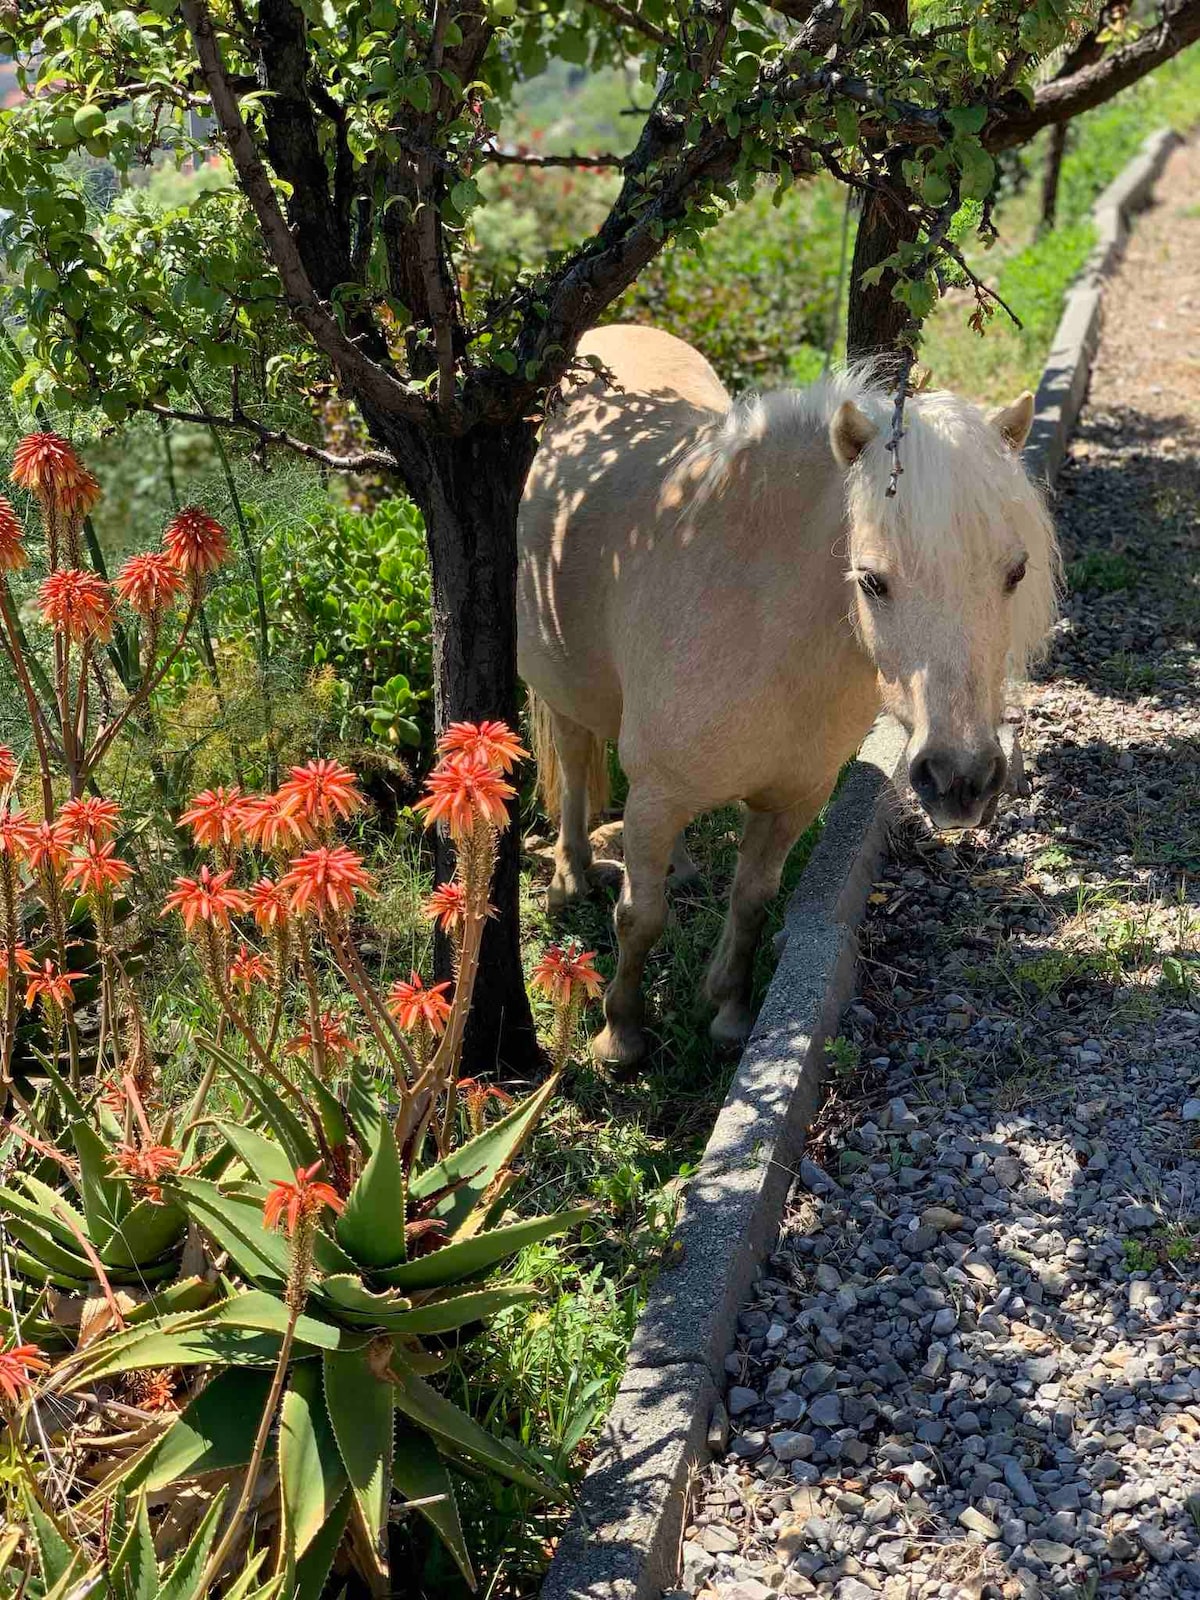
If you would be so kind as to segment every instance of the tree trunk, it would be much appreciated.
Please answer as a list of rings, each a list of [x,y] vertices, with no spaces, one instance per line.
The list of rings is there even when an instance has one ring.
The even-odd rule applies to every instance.
[[[516,665],[516,528],[520,498],[536,444],[532,424],[519,423],[503,428],[475,427],[461,438],[396,438],[394,429],[374,428],[396,452],[425,518],[431,565],[436,716],[439,729],[452,721],[500,718],[518,727],[518,683]],[[499,914],[486,928],[464,1054],[464,1071],[469,1075],[505,1073],[528,1077],[540,1068],[541,1060],[523,976],[519,914],[520,827],[517,815],[503,836],[491,896]],[[453,869],[453,847],[439,835],[436,876],[443,881]],[[439,949],[439,965],[448,977],[449,950]]]
[[[910,315],[906,307],[891,297],[896,275],[886,270],[878,283],[863,284],[863,274],[895,253],[902,242],[916,239],[915,219],[887,196],[874,191],[866,191],[856,235],[849,282],[847,316],[847,360],[879,360],[883,373],[899,362],[897,341]]]
[[[1067,139],[1068,124],[1064,122],[1053,126],[1050,131],[1042,187],[1039,231],[1048,231],[1055,225],[1060,177]]]

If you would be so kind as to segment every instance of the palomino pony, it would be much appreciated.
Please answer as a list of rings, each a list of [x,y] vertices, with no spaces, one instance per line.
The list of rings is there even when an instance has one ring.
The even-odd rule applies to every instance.
[[[594,1050],[601,1060],[630,1065],[644,1053],[642,979],[647,956],[665,924],[667,868],[687,866],[679,835],[697,814],[737,800],[749,808],[727,918],[707,979],[715,1041],[734,1046],[749,1035],[753,954],[790,846],[819,810],[883,704],[907,728],[910,783],[935,825],[968,829],[990,819],[1007,770],[998,740],[1007,670],[1021,671],[1053,622],[1058,561],[1051,519],[1019,460],[1034,414],[1029,393],[990,417],[949,393],[922,394],[908,403],[898,493],[888,498],[890,399],[859,372],[733,403],[707,361],[679,339],[641,326],[610,326],[591,335],[580,351],[599,358],[607,372],[571,389],[534,462],[520,521],[519,670],[537,699],[535,738],[544,791],[561,816],[549,902],[556,908],[584,890],[591,861],[588,820],[599,797],[605,742],[615,739],[629,784],[624,826],[624,879],[615,917],[620,957]]]

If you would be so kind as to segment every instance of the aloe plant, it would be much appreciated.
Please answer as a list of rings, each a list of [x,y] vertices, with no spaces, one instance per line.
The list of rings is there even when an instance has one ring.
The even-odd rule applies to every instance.
[[[96,1505],[121,1481],[127,1490],[158,1491],[178,1480],[251,1465],[285,1338],[289,1341],[275,1455],[284,1567],[294,1574],[316,1549],[328,1564],[347,1525],[370,1579],[383,1573],[383,1537],[393,1490],[430,1522],[471,1584],[474,1577],[460,1522],[451,1470],[462,1466],[486,1469],[555,1499],[562,1489],[545,1465],[482,1427],[429,1383],[447,1357],[425,1341],[464,1337],[501,1309],[535,1297],[535,1286],[494,1279],[495,1268],[532,1243],[572,1228],[587,1215],[586,1208],[511,1222],[500,1213],[513,1162],[555,1089],[555,1078],[444,1158],[420,1169],[405,1160],[380,1095],[363,1071],[354,1072],[332,1161],[354,1172],[340,1214],[327,1213],[311,1235],[302,1310],[288,1304],[296,1272],[295,1246],[264,1223],[264,1206],[273,1187],[295,1185],[297,1173],[322,1162],[322,1151],[282,1098],[230,1055],[221,1062],[257,1108],[261,1128],[221,1122],[219,1132],[234,1157],[219,1180],[191,1175],[163,1178],[164,1199],[201,1228],[240,1285],[209,1306],[143,1321],[83,1352],[60,1370],[60,1387],[75,1390],[145,1367],[208,1368],[214,1375],[163,1435],[94,1491]]]
[[[25,1578],[13,1561],[17,1544],[0,1538],[0,1583],[11,1577],[15,1587],[3,1591],[22,1594],[30,1600],[75,1600],[92,1593],[106,1600],[207,1600],[206,1564],[225,1505],[227,1491],[223,1488],[214,1498],[185,1548],[168,1564],[160,1565],[152,1535],[145,1492],[130,1502],[123,1489],[114,1494],[105,1538],[106,1554],[99,1560],[84,1547],[72,1541],[31,1495],[27,1500],[27,1522],[37,1558],[37,1574]],[[246,1567],[224,1592],[223,1600],[282,1600],[284,1576],[261,1577],[266,1549],[250,1555]],[[311,1599],[312,1590],[293,1590],[295,1600],[303,1593]]]

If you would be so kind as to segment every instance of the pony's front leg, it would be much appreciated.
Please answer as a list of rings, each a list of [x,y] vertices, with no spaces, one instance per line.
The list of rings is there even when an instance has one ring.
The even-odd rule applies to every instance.
[[[665,882],[674,842],[689,816],[666,802],[661,792],[633,783],[625,807],[624,834],[624,881],[614,915],[619,949],[617,973],[607,990],[604,1005],[606,1025],[593,1041],[593,1054],[600,1062],[627,1068],[645,1056],[643,977],[647,957],[663,930],[667,910]]]
[[[778,892],[784,864],[793,843],[815,815],[819,806],[806,802],[779,812],[749,811],[745,825],[727,917],[705,982],[706,996],[719,1009],[709,1028],[713,1041],[725,1048],[741,1048],[751,1032],[754,1016],[751,1005],[754,958],[770,901]]]

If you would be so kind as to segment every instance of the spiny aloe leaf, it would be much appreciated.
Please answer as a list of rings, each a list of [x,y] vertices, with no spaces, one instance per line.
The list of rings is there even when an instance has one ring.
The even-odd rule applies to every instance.
[[[131,1327],[156,1317],[199,1310],[210,1304],[217,1295],[217,1286],[208,1279],[193,1276],[169,1284],[154,1291],[152,1298],[125,1311],[125,1322]]]
[[[392,1129],[385,1123],[378,1129],[372,1154],[350,1193],[337,1223],[337,1236],[340,1243],[359,1264],[368,1269],[391,1267],[405,1259],[405,1180]]]
[[[475,1590],[476,1581],[466,1544],[450,1475],[433,1442],[426,1434],[400,1421],[397,1429],[393,1467],[393,1485],[405,1499],[418,1502],[414,1509],[429,1522],[449,1550],[469,1587]]]
[[[259,1571],[269,1552],[263,1547],[247,1558],[247,1567],[230,1586],[221,1600],[274,1600],[281,1595],[284,1581],[284,1574],[274,1577],[255,1589]]]
[[[112,1560],[108,1576],[116,1593],[121,1594],[124,1600],[157,1600],[159,1587],[157,1561],[150,1527],[146,1498],[142,1494],[138,1499],[133,1523]]]
[[[365,1287],[361,1278],[355,1275],[335,1274],[321,1280],[314,1290],[314,1299],[326,1301],[337,1308],[337,1315],[348,1312],[371,1318],[409,1310],[412,1302],[397,1291],[389,1290],[382,1293],[374,1293]]]
[[[553,1077],[505,1116],[411,1181],[409,1187],[410,1200],[416,1201],[433,1200],[432,1215],[444,1222],[450,1236],[457,1234],[467,1223],[496,1175],[511,1162],[532,1130],[557,1087],[558,1077]]]
[[[347,1106],[357,1134],[364,1147],[373,1150],[377,1144],[380,1130],[387,1122],[382,1101],[375,1086],[361,1066],[356,1063],[352,1068],[347,1098]]]
[[[230,1254],[245,1275],[278,1284],[286,1281],[290,1267],[290,1250],[283,1235],[264,1226],[262,1209],[266,1190],[229,1196],[202,1179],[182,1178],[175,1180],[173,1186],[195,1217]],[[325,1232],[317,1230],[312,1241],[314,1263],[321,1274],[355,1273],[355,1263]]]
[[[0,1192],[0,1205],[11,1206],[17,1214],[26,1215],[32,1207],[30,1219],[51,1231],[66,1248],[78,1249],[78,1235],[73,1232],[72,1225],[85,1235],[87,1231],[86,1217],[70,1201],[64,1192],[54,1189],[29,1172],[18,1172],[14,1180],[25,1190],[25,1196],[6,1188]]]
[[[321,1367],[313,1361],[294,1365],[281,1410],[278,1445],[279,1475],[284,1521],[284,1537],[287,1560],[297,1563],[333,1514],[347,1487],[348,1479],[326,1406]]]
[[[311,1165],[318,1157],[319,1153],[309,1132],[281,1095],[259,1075],[222,1048],[206,1034],[196,1034],[197,1043],[207,1054],[225,1069],[260,1112],[280,1142],[293,1169]]]
[[[487,1468],[554,1500],[564,1499],[562,1487],[508,1444],[496,1438],[455,1405],[439,1394],[414,1373],[404,1370],[401,1359],[394,1359],[392,1365],[395,1381],[393,1391],[397,1408],[414,1423],[433,1435],[450,1452]]]
[[[295,1182],[295,1171],[289,1164],[287,1155],[280,1145],[254,1130],[231,1122],[221,1121],[217,1126],[258,1183]]]
[[[162,1580],[158,1600],[204,1600],[196,1591],[196,1587],[215,1537],[228,1492],[227,1484],[217,1492],[188,1545]]]
[[[240,1468],[249,1462],[258,1425],[272,1383],[269,1370],[229,1368],[219,1371],[176,1417],[166,1432],[110,1474],[81,1504],[84,1515],[98,1515],[119,1483],[131,1490],[143,1489],[152,1494],[176,1482],[207,1473]],[[274,1443],[268,1440],[268,1454],[273,1453]]]
[[[80,1164],[80,1186],[89,1235],[93,1240],[108,1236],[133,1208],[134,1202],[129,1185],[112,1176],[111,1153],[91,1126],[85,1120],[72,1123],[71,1136]]]
[[[112,1228],[102,1232],[93,1240],[100,1258],[106,1266],[131,1267],[152,1263],[181,1243],[187,1226],[186,1215],[174,1204],[160,1204],[143,1198]]]
[[[8,1236],[26,1247],[27,1251],[50,1269],[84,1279],[93,1275],[91,1266],[87,1259],[78,1249],[73,1252],[64,1246],[44,1228],[15,1214],[0,1215],[0,1225]],[[4,1204],[0,1198],[0,1208]]]
[[[345,1531],[353,1500],[352,1493],[348,1487],[296,1566],[294,1584],[288,1600],[320,1600],[336,1553]]]
[[[396,1335],[425,1335],[451,1332],[472,1323],[484,1321],[507,1307],[537,1298],[539,1293],[536,1287],[524,1285],[502,1285],[477,1291],[467,1291],[418,1306],[407,1312],[394,1312],[383,1315],[378,1325],[383,1331]],[[346,1317],[361,1326],[350,1312]]]
[[[390,1286],[411,1290],[434,1288],[481,1276],[502,1260],[545,1238],[568,1231],[591,1216],[593,1208],[584,1206],[550,1215],[532,1218],[453,1242],[375,1275]]]
[[[71,1568],[78,1554],[62,1535],[52,1519],[32,1494],[26,1488],[25,1497],[26,1514],[37,1551],[44,1584],[48,1589],[58,1582]]]
[[[327,1352],[323,1359],[325,1398],[332,1427],[353,1493],[372,1541],[379,1538],[386,1520],[392,1470],[394,1411],[391,1383],[379,1379],[370,1365],[368,1350]]]
[[[336,1149],[348,1143],[349,1134],[343,1110],[337,1098],[304,1061],[298,1061],[297,1066],[297,1075],[300,1080],[300,1086],[306,1097],[316,1108],[325,1138],[331,1149]]]
[[[80,1278],[49,1268],[26,1250],[16,1249],[11,1252],[10,1261],[21,1276],[33,1283],[51,1282],[55,1287],[75,1293],[88,1293],[95,1287],[95,1278]]]

